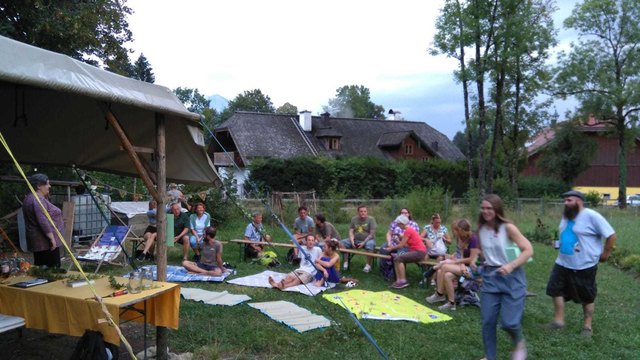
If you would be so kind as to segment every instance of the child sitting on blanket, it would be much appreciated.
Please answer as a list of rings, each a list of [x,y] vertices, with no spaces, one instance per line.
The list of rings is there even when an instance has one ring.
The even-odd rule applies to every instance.
[[[305,237],[306,245],[305,251],[308,255],[308,260],[305,256],[302,251],[298,251],[298,256],[301,260],[301,264],[299,268],[287,275],[285,279],[281,280],[280,282],[276,282],[270,275],[268,279],[269,284],[273,287],[281,290],[301,284],[306,284],[312,281],[317,270],[314,265],[315,261],[321,256],[321,249],[315,246],[315,239],[314,235],[308,235]]]
[[[337,283],[340,282],[340,276],[337,268],[340,258],[336,251],[338,247],[338,240],[334,238],[324,242],[323,252],[320,258],[315,261],[316,266],[319,270],[315,273],[315,281],[314,285],[320,287],[325,286],[325,281],[333,283]]]
[[[204,239],[201,245],[200,252],[200,259],[196,262],[185,260],[183,260],[182,265],[190,272],[213,276],[220,276],[224,271],[222,256],[222,244],[215,239],[217,229],[210,226],[205,228],[204,233]]]

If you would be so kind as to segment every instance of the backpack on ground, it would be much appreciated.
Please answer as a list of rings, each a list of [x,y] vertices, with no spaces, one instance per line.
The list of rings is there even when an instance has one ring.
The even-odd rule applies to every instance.
[[[118,351],[118,347],[112,344],[104,342],[103,335],[99,331],[87,330],[85,332],[78,342],[74,351],[70,359],[73,360],[111,360],[118,359],[119,352]]]

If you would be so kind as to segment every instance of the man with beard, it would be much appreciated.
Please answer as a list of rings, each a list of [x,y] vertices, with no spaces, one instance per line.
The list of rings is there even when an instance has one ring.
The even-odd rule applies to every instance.
[[[546,294],[553,298],[554,310],[554,320],[544,327],[548,329],[561,329],[565,328],[564,313],[564,302],[571,300],[582,305],[584,314],[583,327],[581,337],[592,337],[592,321],[595,308],[594,301],[597,294],[596,275],[598,262],[605,262],[610,255],[616,241],[616,235],[612,227],[602,215],[595,211],[584,207],[584,194],[577,191],[569,191],[561,195],[564,199],[564,214],[559,226],[560,236],[560,247],[558,256],[547,285]],[[606,240],[603,249],[603,238]]]

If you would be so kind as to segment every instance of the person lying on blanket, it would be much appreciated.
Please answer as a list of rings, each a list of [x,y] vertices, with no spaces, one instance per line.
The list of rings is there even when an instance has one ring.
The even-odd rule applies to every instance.
[[[313,280],[317,270],[314,265],[315,261],[320,257],[322,250],[315,246],[315,235],[307,235],[305,239],[305,249],[304,249],[308,256],[307,259],[302,251],[298,251],[298,256],[301,260],[300,267],[287,275],[285,279],[281,280],[280,282],[276,282],[270,275],[268,279],[269,284],[273,287],[281,290],[301,284],[307,284]]]
[[[325,286],[325,281],[333,283],[337,283],[340,282],[340,275],[337,268],[340,258],[336,251],[339,245],[339,241],[333,237],[332,239],[325,241],[323,247],[323,252],[320,258],[315,261],[316,266],[319,270],[315,273],[315,281],[314,285],[320,287]]]
[[[222,274],[224,270],[222,256],[223,248],[221,243],[215,239],[217,231],[215,227],[210,226],[205,228],[204,232],[205,236],[200,246],[200,259],[196,262],[185,260],[183,260],[182,265],[190,272],[213,276],[218,276]]]

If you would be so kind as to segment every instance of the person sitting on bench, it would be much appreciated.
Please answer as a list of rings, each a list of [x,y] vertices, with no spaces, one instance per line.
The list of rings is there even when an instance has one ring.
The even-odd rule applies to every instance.
[[[263,219],[263,215],[259,211],[252,214],[253,221],[247,225],[244,234],[244,240],[250,241],[261,242],[271,242],[271,236],[264,234],[264,228],[262,223]],[[264,244],[245,244],[245,256],[249,258],[257,258],[264,249]]]

